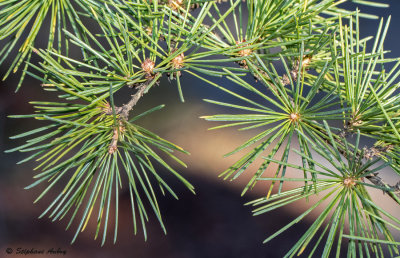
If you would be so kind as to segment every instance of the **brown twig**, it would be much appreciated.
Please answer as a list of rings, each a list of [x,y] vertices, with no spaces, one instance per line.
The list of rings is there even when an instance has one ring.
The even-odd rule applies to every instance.
[[[123,120],[128,120],[129,114],[129,113],[137,103],[139,100],[144,94],[148,86],[152,81],[151,78],[144,83],[142,83],[134,88],[138,89],[137,90],[135,94],[131,95],[131,98],[129,102],[120,107],[116,106],[114,108],[116,116],[117,114]],[[113,115],[113,112],[111,107],[105,110],[106,115]]]
[[[120,135],[125,131],[125,127],[123,125],[123,121],[127,121],[129,117],[130,112],[137,103],[141,97],[145,94],[147,88],[150,84],[153,81],[154,77],[148,78],[146,82],[142,83],[135,87],[137,91],[135,94],[131,95],[131,98],[129,102],[120,107],[115,106],[114,109],[116,115],[120,115],[117,117],[119,125],[113,129],[113,135],[108,150],[108,154],[113,154],[117,150],[117,146]],[[103,112],[107,115],[113,115],[113,111],[111,107],[107,107]]]
[[[371,173],[371,174],[364,177],[367,179],[373,184],[381,188],[383,188],[383,192],[388,194],[396,203],[400,204],[400,182],[396,183],[395,185],[391,185],[385,182],[382,178],[378,176],[380,174],[378,173]],[[337,146],[339,151],[346,159],[347,157],[347,153],[344,146],[339,146],[343,144],[341,140],[337,138],[336,142],[340,144],[338,145]],[[366,158],[364,154],[363,156],[357,152],[356,157],[359,160],[363,160],[361,159]],[[329,136],[325,134],[324,135],[326,138],[326,143],[330,144],[332,147],[332,145],[329,140]],[[383,147],[379,149],[382,153],[384,149],[387,150],[391,148],[389,147],[387,148]],[[379,154],[374,153],[376,154],[373,156],[378,156]]]
[[[384,182],[382,178],[378,176],[378,173],[372,173],[364,178],[368,179],[372,184],[377,186],[389,190],[384,190],[383,189],[384,193],[388,193],[391,198],[396,202],[400,204],[400,182],[394,185],[390,185]],[[379,156],[383,152],[389,151],[392,147],[391,145],[384,147],[373,147],[370,149],[365,149],[363,157],[360,157],[360,154],[357,153],[357,158],[360,159],[364,158],[369,159],[375,156]],[[352,125],[358,125],[360,122],[357,117],[347,124],[344,129],[339,135],[344,138],[348,133],[348,127]],[[298,76],[300,64],[299,60],[293,65],[293,69],[290,72],[292,79],[296,81]],[[306,56],[302,63],[302,67],[307,67],[311,61],[311,56]],[[284,75],[281,82],[285,85],[291,83],[287,75]],[[338,148],[339,152],[345,157],[347,156],[346,150],[342,147]],[[337,140],[338,143],[342,144],[341,140]],[[327,140],[326,142],[331,145],[329,141]],[[328,137],[327,135],[324,136]]]
[[[123,133],[125,130],[125,126],[124,128],[121,121],[119,121],[120,126],[115,128],[114,127],[112,140],[109,146],[108,152],[109,154],[113,154],[117,149],[117,145],[119,138],[120,133]]]
[[[122,119],[127,120],[129,115],[129,113],[137,103],[142,96],[143,96],[146,89],[147,89],[148,83],[144,83],[136,87],[137,88],[137,92],[133,95],[130,96],[132,97],[131,99],[128,103],[123,105],[120,112],[120,115]]]
[[[399,182],[394,185],[390,185],[384,182],[382,178],[378,176],[378,173],[372,173],[372,174],[365,177],[372,183],[377,186],[384,188],[391,189],[389,190],[383,190],[385,194],[385,192],[389,194],[389,196],[397,202],[399,201],[395,198],[400,199],[400,182]]]

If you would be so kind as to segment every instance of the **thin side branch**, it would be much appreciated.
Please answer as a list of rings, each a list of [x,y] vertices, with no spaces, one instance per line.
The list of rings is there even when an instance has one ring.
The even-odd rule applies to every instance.
[[[383,192],[388,194],[393,200],[399,204],[400,204],[400,182],[396,183],[395,185],[391,185],[385,182],[382,178],[377,175],[380,173],[372,173],[364,178],[368,179],[372,184],[373,184],[381,188],[387,189],[388,190],[383,190]],[[339,152],[343,155],[343,156],[347,158],[347,153],[343,146],[338,147]],[[365,155],[361,157],[361,156],[358,152],[357,155],[357,159],[361,160],[361,159],[365,158],[369,157],[367,154],[367,157]],[[336,141],[342,146],[342,142],[339,140]],[[326,140],[327,143],[330,144],[330,141]],[[375,156],[379,156],[377,155],[372,155]],[[327,135],[324,136],[328,137]]]
[[[127,121],[129,117],[129,113],[138,102],[141,97],[145,94],[147,88],[155,77],[149,77],[146,82],[140,84],[135,87],[137,90],[135,94],[131,95],[131,98],[129,102],[120,107],[116,106],[114,108],[116,115],[119,115],[118,120],[119,125],[113,129],[113,134],[111,142],[108,150],[109,154],[113,154],[117,150],[117,146],[120,135],[125,131],[125,128],[122,121]],[[105,110],[105,114],[109,115],[113,115],[113,111],[111,107],[109,107]]]
[[[389,194],[389,196],[397,202],[399,202],[400,198],[400,182],[394,185],[390,185],[384,182],[382,178],[378,176],[378,173],[374,173],[365,177],[372,183],[377,186],[384,188],[391,189],[387,191],[383,191]]]
[[[132,97],[130,101],[122,106],[119,113],[122,119],[127,120],[128,120],[129,114],[129,113],[137,103],[142,96],[143,96],[146,89],[148,85],[148,83],[144,83],[136,87],[137,88],[137,92],[133,95],[130,96]]]
[[[120,107],[116,106],[114,107],[115,113],[116,115],[120,115],[120,119],[127,121],[129,117],[130,112],[144,94],[148,86],[152,81],[151,79],[150,79],[143,83],[142,83],[135,87],[137,91],[136,92],[135,94],[131,95],[131,98],[129,102]],[[104,112],[108,115],[113,115],[113,113],[112,108],[109,108]]]

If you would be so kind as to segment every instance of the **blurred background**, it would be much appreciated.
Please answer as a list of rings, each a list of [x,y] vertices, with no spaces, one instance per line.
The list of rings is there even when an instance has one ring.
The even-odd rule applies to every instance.
[[[252,171],[246,171],[246,174],[233,182],[224,181],[217,176],[235,161],[244,153],[224,159],[224,155],[254,135],[254,132],[241,132],[231,129],[207,131],[208,128],[217,125],[198,118],[201,116],[229,112],[201,101],[205,98],[222,100],[224,96],[217,90],[186,74],[182,75],[182,84],[186,103],[180,103],[175,83],[165,79],[147,95],[142,98],[135,110],[139,112],[161,104],[166,104],[165,108],[139,121],[140,124],[189,151],[192,154],[179,156],[188,164],[188,169],[176,167],[195,187],[196,195],[192,194],[178,181],[164,173],[167,181],[181,199],[175,200],[170,196],[158,196],[168,234],[164,235],[155,217],[150,216],[150,221],[147,225],[149,238],[146,243],[140,231],[135,237],[133,231],[129,192],[124,189],[121,193],[119,217],[119,231],[117,243],[112,245],[112,233],[103,248],[100,240],[93,240],[96,225],[92,219],[87,229],[79,235],[75,244],[69,245],[75,232],[73,227],[65,232],[67,221],[53,223],[47,218],[37,218],[47,207],[58,192],[52,191],[37,204],[32,203],[45,187],[40,186],[30,190],[22,189],[33,182],[35,162],[29,162],[22,165],[15,164],[26,157],[25,153],[4,154],[4,150],[12,148],[22,143],[22,141],[11,141],[8,137],[37,127],[36,122],[28,119],[10,119],[5,116],[12,114],[29,114],[33,112],[33,107],[27,103],[33,100],[51,100],[55,96],[42,90],[39,82],[27,77],[19,93],[14,93],[18,77],[18,73],[0,84],[0,257],[13,257],[5,252],[7,248],[12,248],[15,254],[17,248],[42,250],[58,249],[66,251],[65,257],[163,257],[180,258],[203,257],[282,257],[306,230],[313,220],[313,214],[290,230],[266,245],[262,244],[263,240],[303,212],[311,204],[299,201],[296,205],[256,217],[252,216],[250,207],[243,204],[266,194],[268,184],[261,183],[243,197],[239,196]],[[400,1],[387,0],[391,7],[386,9],[360,7],[361,11],[376,14],[385,18],[393,14],[385,46],[385,50],[392,50],[388,57],[400,57],[400,51],[398,47],[400,16],[393,15],[400,11]],[[400,217],[400,209],[388,198],[376,190],[373,198],[378,198],[383,208]],[[375,35],[379,20],[361,19],[361,31],[363,36]],[[4,74],[7,68],[7,62],[0,67],[0,74]],[[221,80],[221,85],[230,82]],[[120,103],[126,102],[122,96]]]

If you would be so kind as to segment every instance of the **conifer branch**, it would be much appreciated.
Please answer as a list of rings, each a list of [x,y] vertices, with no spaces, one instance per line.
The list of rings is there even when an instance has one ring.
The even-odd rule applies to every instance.
[[[367,179],[372,183],[377,186],[388,189],[389,190],[384,190],[383,189],[384,193],[388,193],[391,198],[396,202],[399,204],[400,204],[400,181],[393,185],[391,185],[387,183],[380,177],[378,172],[377,172],[366,176]]]
[[[400,181],[393,185],[387,183],[379,176],[379,172],[375,172],[366,175],[365,178],[375,185],[381,188],[383,192],[388,194],[390,198],[394,200],[396,203],[400,204]],[[360,163],[361,165],[365,165],[363,160],[371,160],[374,156],[378,157],[382,155],[392,147],[390,145],[385,147],[372,147],[369,149],[365,148],[362,150],[358,150],[354,149],[350,151],[350,153],[355,153],[356,158]],[[345,147],[342,140],[338,137],[339,138],[335,138],[337,148],[343,157],[348,160],[352,158],[348,156],[349,152]],[[329,136],[325,134],[326,143],[333,147],[332,143],[329,140]]]
[[[125,121],[127,121],[128,120],[130,112],[144,94],[145,94],[148,87],[153,81],[153,78],[148,78],[146,82],[140,84],[134,87],[136,89],[136,93],[132,95],[130,101],[122,106],[118,107],[119,106],[114,106],[115,114],[121,116],[119,117]],[[111,107],[108,107],[104,112],[108,115],[113,115],[113,111]]]
[[[398,229],[400,221],[379,207],[369,196],[368,188],[380,189],[400,205],[400,182],[393,185],[383,181],[383,167],[389,166],[400,175],[400,125],[399,120],[400,100],[397,96],[400,60],[385,57],[387,52],[383,47],[390,20],[380,22],[372,48],[365,47],[369,38],[360,38],[358,17],[377,18],[376,16],[342,8],[343,1],[323,0],[147,0],[129,1],[121,0],[27,1],[9,0],[0,2],[0,42],[5,44],[0,51],[0,64],[12,57],[4,79],[24,65],[17,90],[27,74],[40,81],[43,89],[57,93],[58,99],[50,101],[33,101],[35,114],[11,116],[17,118],[31,118],[48,122],[45,126],[10,137],[14,139],[27,137],[26,143],[7,151],[32,152],[30,156],[19,163],[36,160],[40,170],[30,188],[42,183],[47,185],[36,201],[40,200],[55,184],[67,179],[67,184],[41,216],[48,214],[54,221],[72,213],[68,228],[77,214],[81,215],[73,240],[84,230],[92,215],[98,213],[95,237],[103,230],[102,245],[106,241],[111,203],[115,203],[114,244],[117,238],[119,189],[126,182],[130,195],[135,235],[140,220],[146,240],[147,236],[145,224],[149,219],[147,208],[151,210],[166,233],[153,180],[163,195],[166,191],[176,198],[175,193],[157,172],[152,162],[156,162],[194,193],[194,187],[158,154],[166,155],[186,167],[172,152],[176,151],[187,153],[181,148],[132,122],[163,107],[159,106],[130,118],[131,113],[142,98],[165,74],[177,87],[180,100],[184,101],[181,79],[183,72],[209,83],[238,101],[231,103],[206,98],[206,102],[238,110],[243,112],[204,116],[208,121],[227,122],[212,129],[240,126],[242,130],[263,129],[225,156],[249,150],[246,154],[220,175],[233,180],[244,174],[257,159],[263,161],[244,188],[242,194],[251,190],[258,181],[271,181],[265,196],[251,203],[259,206],[253,213],[258,215],[319,193],[319,200],[296,219],[265,240],[267,242],[301,220],[324,201],[328,202],[310,228],[292,247],[286,256],[301,255],[309,243],[317,242],[310,255],[314,254],[321,240],[326,239],[322,257],[330,257],[334,239],[339,239],[335,256],[342,255],[342,239],[348,238],[348,256],[383,256],[381,245],[386,244],[391,256],[400,253],[388,225]],[[46,49],[35,48],[36,38],[47,18],[51,22]],[[120,106],[114,105],[114,94],[124,87],[132,88],[133,93],[128,102]],[[380,141],[370,148],[360,148],[360,135]],[[68,55],[71,43],[81,49],[82,57],[75,59]],[[240,91],[218,84],[213,77],[231,80]],[[285,181],[301,181],[304,186],[289,190],[282,187]],[[348,0],[356,3],[379,7],[388,6],[371,0]],[[289,155],[294,151],[301,159],[301,166],[290,164]],[[300,177],[294,178],[286,174],[287,167],[298,169]],[[90,18],[101,31],[94,32],[84,24]],[[316,153],[334,169],[329,168],[312,157]],[[344,129],[339,131],[331,121],[344,121]],[[357,132],[356,143],[347,142],[346,136]],[[43,60],[38,64],[30,61],[32,52]],[[259,83],[253,85],[244,79],[251,74]],[[385,64],[393,61],[397,62],[392,70],[386,71]],[[295,141],[300,150],[292,149]],[[319,234],[319,241],[313,240]]]

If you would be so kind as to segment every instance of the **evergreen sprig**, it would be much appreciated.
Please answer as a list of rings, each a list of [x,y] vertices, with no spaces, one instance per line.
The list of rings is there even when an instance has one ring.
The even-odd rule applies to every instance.
[[[97,220],[96,239],[102,226],[104,230],[102,244],[105,242],[112,198],[115,198],[115,225],[114,242],[116,241],[118,221],[118,194],[123,182],[121,172],[125,171],[131,199],[134,229],[135,235],[137,231],[137,219],[142,223],[145,240],[147,236],[145,223],[148,219],[145,202],[149,202],[152,210],[165,231],[153,184],[157,184],[163,193],[168,192],[177,199],[177,196],[157,172],[153,164],[155,162],[170,172],[192,191],[194,187],[161,158],[159,154],[163,153],[174,159],[182,165],[187,166],[171,153],[175,151],[186,152],[181,148],[163,139],[146,129],[132,123],[141,117],[163,107],[159,106],[136,116],[127,121],[115,113],[110,103],[103,100],[91,107],[86,104],[75,104],[63,101],[57,102],[31,102],[35,107],[38,113],[31,115],[10,116],[16,118],[33,118],[49,122],[51,124],[11,137],[16,139],[42,133],[42,135],[29,139],[26,144],[7,151],[35,152],[19,164],[35,158],[40,164],[34,169],[42,171],[34,177],[36,181],[25,189],[29,189],[41,183],[48,182],[48,186],[35,201],[36,203],[56,185],[66,179],[67,183],[60,193],[40,217],[48,214],[53,221],[64,218],[68,213],[73,213],[66,228],[70,227],[79,210],[83,207],[83,213],[73,241],[74,242],[79,232],[84,230],[97,205],[99,204]],[[67,93],[69,88],[63,88]]]
[[[232,126],[242,126],[241,130],[260,128],[267,128],[225,156],[232,155],[257,142],[262,141],[242,158],[228,169],[221,174],[226,179],[232,177],[232,181],[239,176],[261,155],[269,148],[268,158],[280,154],[282,162],[287,162],[292,141],[296,138],[302,150],[307,156],[312,157],[310,147],[301,134],[297,134],[296,130],[315,137],[324,137],[326,133],[321,123],[325,119],[336,120],[342,118],[342,112],[347,112],[346,108],[329,110],[330,107],[340,105],[334,89],[323,96],[317,94],[325,80],[326,74],[334,62],[327,63],[312,86],[306,90],[306,86],[298,73],[296,82],[293,80],[288,69],[285,74],[289,81],[288,85],[277,72],[271,63],[269,68],[260,60],[259,67],[249,67],[257,73],[257,78],[263,83],[263,87],[258,89],[238,77],[233,75],[228,78],[255,95],[261,97],[261,101],[257,102],[232,92],[227,92],[246,103],[245,105],[231,104],[219,101],[205,100],[208,102],[252,112],[252,113],[206,116],[202,118],[211,121],[228,121],[233,123],[212,128],[214,129]],[[270,162],[264,161],[245,188],[243,194],[256,183],[257,179],[268,169]],[[286,167],[279,166],[276,170],[274,177],[285,177]],[[305,69],[303,60],[300,58],[299,72]],[[275,181],[273,181],[267,195],[271,194]],[[281,191],[283,181],[281,181],[277,192]],[[286,62],[282,59],[283,64],[287,68]],[[300,50],[302,57],[305,50]],[[303,159],[303,164],[307,163],[306,159]],[[274,97],[269,97],[271,92]]]
[[[12,57],[13,61],[4,75],[3,81],[12,73],[17,72],[21,65],[24,65],[23,71],[16,89],[18,90],[22,84],[28,64],[32,56],[32,48],[37,40],[36,39],[44,26],[46,17],[50,17],[50,26],[47,30],[48,36],[47,49],[51,49],[55,45],[59,51],[64,50],[67,54],[69,51],[69,45],[67,40],[63,40],[64,36],[62,30],[66,29],[70,26],[76,35],[85,40],[86,37],[83,32],[85,26],[82,21],[82,12],[90,16],[89,9],[94,9],[103,8],[103,1],[85,1],[77,0],[72,1],[48,0],[44,1],[40,0],[25,0],[21,1],[15,0],[4,0],[0,2],[0,41],[6,42],[0,53],[0,65],[14,52],[17,50],[17,54]]]
[[[317,201],[310,208],[284,227],[263,241],[266,243],[296,224],[317,208],[326,203],[322,211],[309,228],[284,257],[291,257],[302,254],[313,239],[317,237],[319,231],[320,236],[310,252],[309,257],[314,255],[319,245],[325,240],[322,257],[329,257],[334,250],[334,244],[337,238],[335,257],[340,257],[343,240],[348,239],[347,253],[349,257],[371,256],[380,257],[384,256],[382,244],[386,245],[391,257],[400,253],[397,247],[400,243],[395,241],[388,226],[398,229],[400,220],[382,209],[372,200],[367,190],[369,188],[374,188],[385,191],[390,191],[390,189],[365,182],[364,178],[388,165],[387,163],[374,167],[381,159],[363,161],[363,152],[358,150],[360,142],[360,134],[358,130],[354,150],[345,139],[342,143],[347,147],[345,155],[341,156],[341,151],[338,147],[328,124],[324,120],[324,126],[329,136],[328,142],[312,140],[304,134],[305,139],[311,145],[313,150],[321,157],[322,161],[310,158],[301,151],[293,151],[303,158],[307,159],[312,166],[307,167],[294,165],[267,157],[265,159],[271,162],[297,169],[318,176],[318,181],[307,187],[309,179],[305,178],[288,178],[279,180],[292,182],[303,182],[305,186],[283,191],[269,197],[264,197],[248,203],[259,207],[254,210],[254,215],[259,215],[310,197],[317,194]],[[278,180],[274,178],[261,177],[257,180]],[[348,222],[348,228],[344,224]],[[304,190],[309,187],[309,191]]]
[[[400,205],[400,183],[385,182],[380,175],[382,168],[389,166],[400,175],[400,131],[398,89],[399,59],[386,57],[388,51],[383,48],[390,20],[381,21],[375,37],[359,38],[359,18],[378,18],[373,15],[343,8],[342,4],[347,2],[385,8],[388,4],[365,0],[250,0],[246,1],[178,0],[24,1],[0,0],[0,41],[6,41],[0,52],[0,64],[11,57],[11,65],[4,75],[4,79],[24,65],[17,91],[26,73],[41,82],[42,88],[55,94],[55,101],[32,101],[36,114],[11,116],[15,118],[31,118],[47,122],[44,126],[10,137],[14,139],[26,137],[26,143],[7,151],[33,152],[19,163],[34,160],[38,161],[36,181],[26,188],[48,184],[36,201],[59,186],[62,190],[40,217],[47,215],[54,221],[70,215],[68,229],[76,218],[79,222],[73,241],[94,216],[97,224],[95,236],[99,236],[102,228],[102,245],[106,241],[108,225],[114,217],[114,243],[117,237],[119,189],[126,183],[130,194],[135,235],[141,223],[146,240],[147,236],[145,225],[152,211],[165,232],[155,186],[177,198],[177,194],[170,188],[157,168],[164,168],[194,193],[194,187],[161,157],[172,159],[185,166],[173,153],[186,151],[138,125],[134,121],[164,107],[158,106],[138,115],[134,107],[165,77],[177,85],[180,100],[185,101],[180,76],[191,76],[209,84],[236,100],[229,103],[218,97],[204,100],[236,112],[202,117],[208,121],[227,122],[212,128],[238,127],[242,130],[259,130],[254,136],[230,152],[227,156],[247,150],[246,154],[220,175],[232,181],[252,169],[251,165],[259,159],[262,163],[254,172],[241,194],[247,193],[258,181],[271,182],[264,196],[250,203],[257,207],[253,214],[258,215],[315,196],[318,200],[304,213],[268,238],[267,242],[292,226],[318,207],[324,207],[314,223],[285,256],[300,255],[313,240],[317,239],[309,255],[315,255],[319,244],[325,241],[322,257],[331,255],[336,240],[336,257],[340,256],[344,241],[348,244],[347,253],[349,257],[364,255],[384,256],[385,247],[391,256],[398,255],[398,245],[389,229],[399,230],[399,219],[380,208],[370,196],[368,189],[380,189]],[[37,36],[45,29],[46,16],[50,19],[46,49],[37,48]],[[127,87],[132,97],[124,104],[115,103],[114,97]],[[232,82],[237,88],[232,89],[215,82],[214,77]],[[361,147],[362,136],[376,141],[373,147]],[[283,185],[286,181],[303,183],[298,188],[287,190]],[[82,54],[80,58],[70,57],[70,48],[78,48]],[[291,163],[289,157],[297,152],[301,165]],[[292,177],[286,173],[289,168],[299,170],[299,176]],[[89,20],[96,25],[97,32],[86,25]],[[38,63],[30,62],[33,54],[42,60]],[[393,69],[385,70],[389,63],[394,63]],[[319,155],[325,162],[316,161]],[[299,150],[291,150],[298,144]]]

